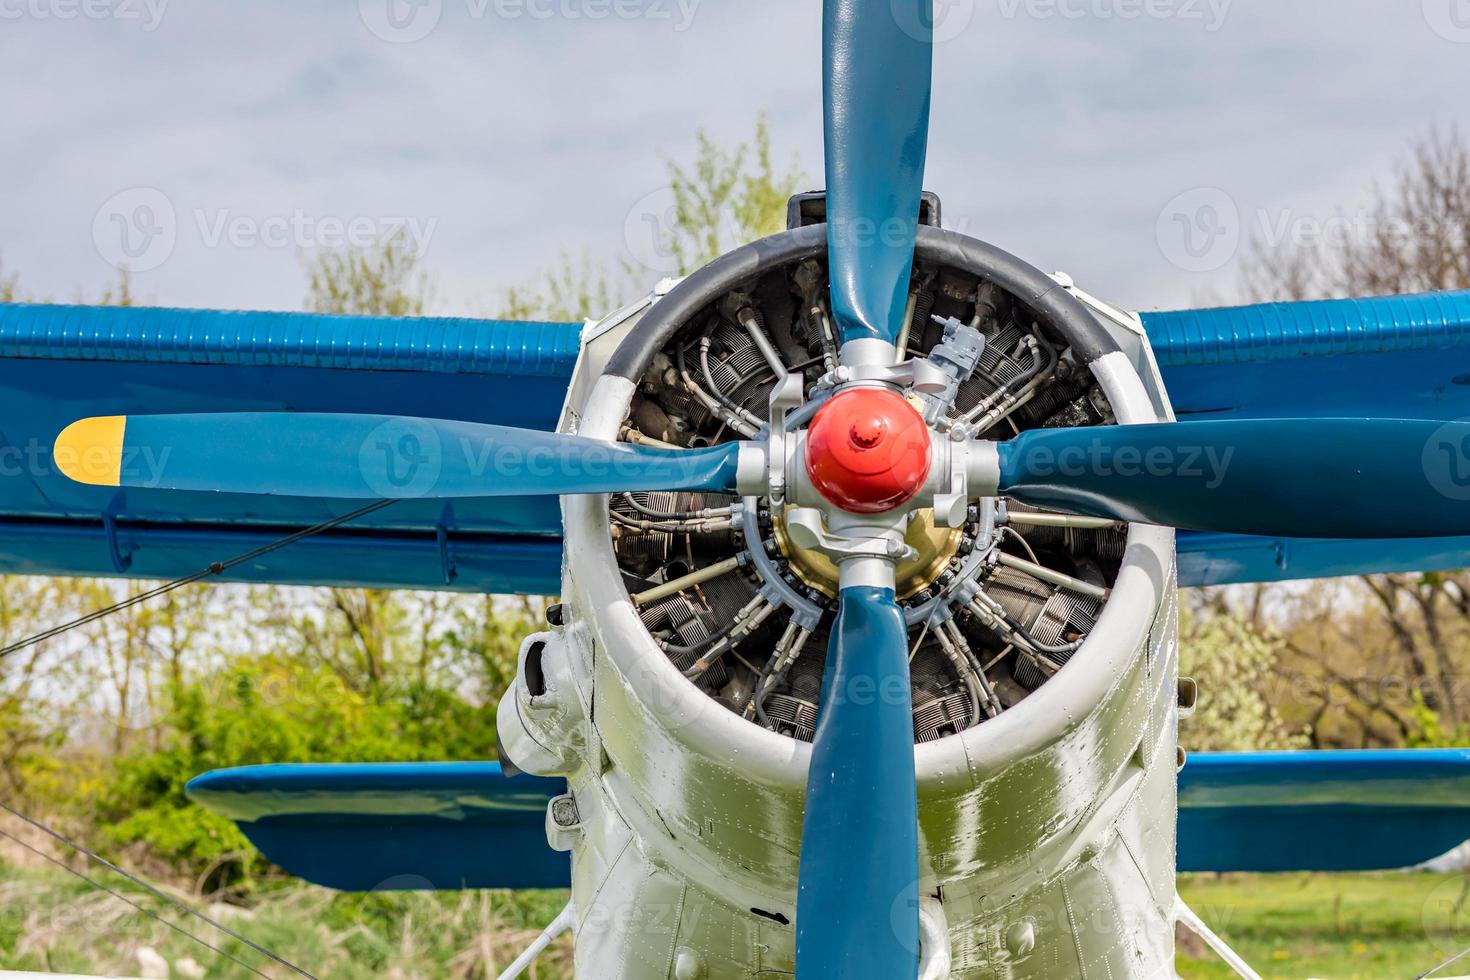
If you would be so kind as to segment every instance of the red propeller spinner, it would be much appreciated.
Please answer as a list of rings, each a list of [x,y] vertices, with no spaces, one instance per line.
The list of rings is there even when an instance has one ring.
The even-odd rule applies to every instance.
[[[860,514],[875,514],[889,511],[913,499],[923,487],[931,470],[931,435],[920,413],[894,390],[861,387],[837,395],[820,408],[809,427],[805,462],[812,484],[828,501],[847,511]]]

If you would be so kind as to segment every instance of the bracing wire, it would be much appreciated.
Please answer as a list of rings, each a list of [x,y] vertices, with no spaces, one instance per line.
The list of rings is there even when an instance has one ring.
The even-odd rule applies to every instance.
[[[155,887],[136,875],[107,860],[100,855],[1,801],[0,808],[67,847],[124,878],[175,908],[203,922],[281,966],[309,980],[318,980],[313,975],[237,932]],[[242,967],[254,974],[268,979],[268,975],[226,951],[141,905],[106,885],[0,829],[1,835],[84,881],[124,902],[133,908]]]
[[[116,613],[209,578],[221,575],[234,568],[384,508],[395,501],[381,500],[292,534],[229,559],[215,562],[192,574],[164,584],[107,607],[31,636],[0,649],[0,659]],[[1,801],[0,808],[49,837],[138,886],[157,898],[243,944],[268,959],[308,980],[318,980],[312,974],[159,889],[60,833]],[[112,896],[258,976],[269,976],[237,957],[135,902],[113,889],[0,829],[0,835]]]
[[[224,561],[217,561],[190,575],[172,581],[66,623],[31,636],[0,649],[0,659],[116,613],[152,600],[186,586],[216,576],[305,539],[335,528],[388,506],[393,500],[378,501],[336,518],[321,523]]]

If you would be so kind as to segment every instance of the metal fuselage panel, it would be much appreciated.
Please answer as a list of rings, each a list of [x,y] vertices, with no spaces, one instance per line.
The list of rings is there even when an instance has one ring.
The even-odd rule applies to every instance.
[[[953,977],[1172,977],[1174,872],[1177,622],[1172,588],[1145,636],[1125,657],[1127,669],[1097,708],[1052,744],[986,771],[936,772],[921,765],[920,822],[926,874],[912,897],[940,894],[948,925]],[[603,646],[632,639],[581,628],[568,632],[566,656],[592,665],[597,711],[587,763],[570,775],[585,830],[573,852],[579,976],[603,978],[673,977],[681,955],[710,979],[787,975],[794,967],[794,916],[802,795],[800,785],[757,782],[742,765],[739,744],[722,754],[690,750],[683,725],[669,723],[644,703]],[[793,742],[789,756],[802,772],[810,750]],[[987,723],[966,735],[984,741]],[[701,724],[699,716],[683,716],[689,727]]]

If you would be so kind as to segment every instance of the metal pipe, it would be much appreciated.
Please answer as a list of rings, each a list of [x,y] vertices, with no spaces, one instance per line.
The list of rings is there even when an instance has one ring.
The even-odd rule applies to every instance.
[[[733,401],[723,392],[714,378],[710,364],[709,355],[712,343],[711,338],[707,332],[699,341],[699,361],[704,378],[709,387],[709,393],[732,413],[758,429],[763,424],[760,419]]]
[[[1002,552],[996,557],[999,563],[1015,570],[1023,572],[1045,582],[1095,599],[1101,602],[1108,598],[1109,590],[1011,555]]]
[[[624,434],[628,442],[662,449],[679,450],[683,448],[647,435],[635,428],[629,427]]]
[[[695,382],[689,372],[685,363],[683,346],[676,348],[676,361],[678,377],[685,389],[697,399],[713,414],[742,435],[751,438],[759,433],[759,425],[752,425],[731,413]]]
[[[1060,514],[1029,512],[1014,512],[1007,510],[1006,523],[1027,526],[1051,528],[1066,528],[1082,530],[1095,530],[1108,529],[1122,526],[1122,522],[1107,518],[1099,518]]]
[[[932,632],[941,649],[962,680],[969,676],[970,681],[965,682],[964,686],[969,696],[971,714],[974,722],[978,722],[982,712],[993,716],[989,709],[989,703],[984,699],[983,686],[969,658],[965,657],[956,645],[952,636],[946,630],[946,626],[952,625],[952,620],[939,626]]]
[[[761,626],[777,608],[759,595],[737,614],[731,630],[717,643],[705,653],[685,672],[685,676],[692,680],[699,680],[710,668],[714,662],[736,647],[748,636]]]
[[[917,306],[918,290],[910,290],[906,305],[902,327],[896,341],[897,363],[901,364],[908,359],[908,345],[915,311]]]
[[[746,308],[738,314],[741,324],[750,335],[753,342],[776,376],[778,384],[789,372],[763,329],[758,316],[752,308]]]
[[[635,605],[642,606],[662,600],[692,587],[706,583],[736,570],[741,566],[741,557],[737,555],[719,563],[703,568],[639,594],[633,596]]]

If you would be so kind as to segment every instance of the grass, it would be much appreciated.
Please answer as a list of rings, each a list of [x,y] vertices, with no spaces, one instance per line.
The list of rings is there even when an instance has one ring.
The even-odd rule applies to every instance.
[[[1180,877],[1180,893],[1199,915],[1265,977],[1328,980],[1413,978],[1470,945],[1470,908],[1465,900],[1469,878],[1455,875],[1384,873],[1380,874],[1196,875]],[[1177,968],[1184,980],[1211,980],[1235,975],[1209,952],[1181,947]],[[1439,976],[1470,974],[1469,957]]]
[[[494,977],[530,943],[568,900],[566,892],[493,892],[348,896],[293,882],[275,887],[249,910],[216,904],[201,910],[316,977],[348,980]],[[26,971],[139,976],[141,950],[152,950],[172,966],[172,977],[220,980],[266,976],[280,980],[297,975],[193,918],[168,913],[168,906],[111,877],[94,877],[255,968],[259,974],[232,962],[101,891],[58,870],[21,869],[0,862],[0,968]],[[542,980],[570,978],[570,944],[564,937],[527,976]]]
[[[1440,874],[1183,876],[1179,885],[1186,900],[1267,978],[1328,980],[1410,978],[1470,945],[1470,902],[1465,902],[1467,878]],[[565,892],[340,895],[309,886],[282,883],[268,891],[249,910],[216,904],[206,910],[234,929],[320,977],[403,980],[495,977],[567,901]],[[52,868],[20,867],[0,861],[0,969],[139,975],[139,949],[154,950],[174,967],[173,976],[231,980],[256,976],[89,885]],[[198,922],[172,916],[172,920],[277,979],[293,975]],[[1234,974],[1206,950],[1181,946],[1177,967],[1185,980],[1228,978]],[[568,942],[563,938],[530,975],[540,980],[564,980],[570,976]],[[101,878],[149,909],[167,908],[114,879]],[[1470,960],[1446,974],[1470,974]]]

